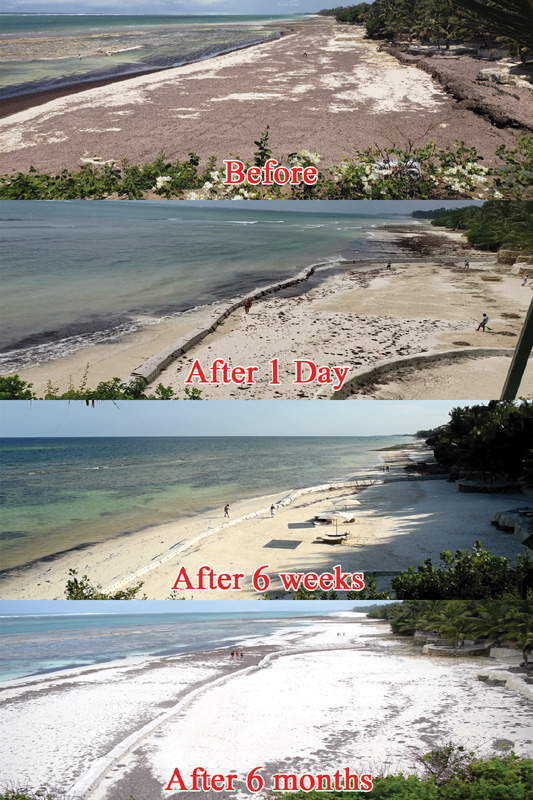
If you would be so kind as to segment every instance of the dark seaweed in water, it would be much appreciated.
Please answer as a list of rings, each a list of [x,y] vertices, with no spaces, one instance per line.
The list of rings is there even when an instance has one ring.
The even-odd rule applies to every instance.
[[[280,38],[280,33],[272,30],[254,30],[216,29],[217,43],[206,44],[188,49],[184,33],[174,34],[165,34],[157,45],[143,44],[142,56],[138,60],[124,61],[117,63],[109,63],[102,67],[94,67],[84,72],[47,77],[36,81],[26,81],[5,86],[0,91],[0,99],[7,99],[20,96],[52,91],[68,87],[78,87],[96,81],[104,82],[156,72],[204,60],[233,51],[249,47],[255,44]],[[51,62],[61,67],[61,60]],[[190,36],[194,31],[189,29],[186,33]],[[92,59],[82,59],[83,64]],[[8,69],[10,62],[5,62]],[[224,36],[226,41],[220,41]]]
[[[26,349],[36,347],[72,337],[85,337],[90,338],[93,334],[106,330],[110,332],[130,321],[129,317],[125,315],[115,315],[107,317],[95,317],[85,321],[81,321],[58,328],[53,330],[38,332],[25,337],[17,341],[10,341],[0,345],[0,353],[6,353],[18,349]]]

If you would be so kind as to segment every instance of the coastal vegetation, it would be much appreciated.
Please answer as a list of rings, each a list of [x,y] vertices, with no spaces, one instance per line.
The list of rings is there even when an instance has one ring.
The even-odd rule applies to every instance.
[[[463,649],[466,640],[493,647],[508,646],[519,650],[526,664],[528,655],[533,651],[533,602],[527,600],[510,602],[493,600],[468,602],[454,601],[445,601],[433,599],[429,601],[408,601],[379,606],[367,613],[368,618],[389,620],[393,633],[411,637],[417,632],[436,636],[446,642]]]
[[[488,201],[481,206],[472,206],[449,210],[442,209],[440,214],[432,213],[432,226],[443,227],[449,230],[457,230],[464,231],[468,242],[478,249],[496,251],[503,248],[533,253],[533,201]]]
[[[360,600],[386,599],[411,600],[487,600],[491,598],[512,600],[523,598],[533,599],[533,558],[527,553],[518,554],[516,567],[506,557],[494,555],[482,546],[481,542],[476,542],[471,550],[444,551],[440,553],[440,562],[435,565],[430,557],[416,568],[412,566],[401,572],[391,580],[391,590],[378,591],[375,579],[372,575],[365,575],[365,588],[360,591],[351,590],[346,593],[347,599]],[[294,600],[339,599],[335,592],[309,591],[301,587],[293,595]]]
[[[481,41],[485,47],[500,45],[523,55],[533,48],[533,5],[527,0],[448,0],[376,0],[372,2],[321,10],[320,15],[333,16],[338,22],[365,25],[367,34],[372,37],[384,38],[390,41],[405,40],[409,42],[415,40],[448,48],[452,42]]]
[[[36,399],[53,400],[84,400],[87,404],[102,400],[151,400],[155,399],[164,400],[179,399],[172,388],[158,384],[153,394],[146,394],[146,383],[141,379],[125,382],[118,378],[113,378],[109,381],[100,382],[94,389],[88,388],[86,375],[82,380],[79,387],[70,386],[67,391],[62,393],[49,380],[46,392],[43,398],[39,398],[33,390],[33,384],[21,379],[17,374],[13,376],[0,376],[0,400],[32,400]],[[185,400],[201,400],[201,390],[195,387],[184,387]]]
[[[355,151],[352,157],[330,167],[319,168],[317,184],[313,185],[302,183],[292,186],[225,185],[223,168],[217,167],[216,157],[211,157],[204,168],[200,169],[200,158],[192,152],[187,161],[170,161],[161,155],[151,163],[133,166],[126,159],[118,163],[85,164],[78,170],[63,170],[57,175],[39,173],[33,166],[28,173],[19,172],[0,177],[0,199],[18,200],[41,199],[50,200],[165,197],[190,200],[231,199],[446,199],[481,197],[512,199],[533,197],[533,136],[519,136],[514,147],[499,146],[495,152],[496,166],[486,167],[475,147],[467,147],[464,142],[456,142],[454,146],[440,147],[431,141],[421,146],[408,142],[401,146],[375,147]],[[318,166],[321,160],[319,153],[303,152],[274,156],[279,163],[291,167]],[[268,126],[255,143],[254,166],[263,167],[272,154],[269,145],[270,130]],[[244,162],[247,170],[251,165]]]
[[[514,568],[508,558],[494,555],[484,548],[480,542],[476,542],[472,550],[457,550],[454,555],[449,551],[441,551],[440,556],[441,562],[435,565],[430,557],[415,569],[411,566],[392,579],[391,587],[395,594],[388,596],[392,599],[445,599],[468,600],[493,598],[498,599],[529,598],[533,599],[533,560],[528,553],[520,553],[517,558],[517,564]]]
[[[517,756],[514,752],[498,753],[488,756],[479,756],[476,752],[451,742],[416,757],[416,774],[373,775],[373,789],[363,795],[374,800],[502,800],[531,800],[533,780],[533,759]],[[362,794],[358,791],[341,790],[337,791],[308,791],[271,794],[272,800],[360,800]],[[0,800],[63,800],[64,795],[44,789],[35,791],[24,788],[0,789]],[[135,800],[134,796],[130,795],[130,800]]]
[[[526,400],[519,402],[493,400],[485,405],[481,404],[452,409],[449,422],[431,432],[426,441],[433,450],[435,458],[454,479],[462,477],[480,477],[484,480],[509,480],[533,487],[533,402]]]
[[[146,596],[138,597],[137,596],[144,583],[140,582],[128,588],[111,594],[102,592],[102,587],[98,585],[93,585],[87,575],[78,578],[78,571],[70,568],[69,573],[70,576],[66,585],[65,596],[67,600],[117,600],[146,599]]]
[[[530,789],[533,778],[533,759],[520,758],[513,752],[505,754],[495,754],[489,757],[481,757],[459,745],[449,743],[420,756],[416,761],[419,774],[405,775],[372,775],[373,787],[369,792],[343,790],[331,791],[292,792],[274,795],[275,800],[358,800],[362,796],[378,800],[504,800],[530,800],[533,796]]]

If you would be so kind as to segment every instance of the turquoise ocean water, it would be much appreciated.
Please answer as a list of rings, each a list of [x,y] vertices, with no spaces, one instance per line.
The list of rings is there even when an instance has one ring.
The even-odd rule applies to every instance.
[[[130,76],[149,71],[164,69],[208,58],[280,36],[280,25],[276,25],[276,20],[302,19],[289,15],[192,15],[34,14],[1,14],[0,19],[0,97],[12,97],[79,85],[96,80]]]
[[[0,680],[9,680],[59,670],[99,664],[136,657],[159,657],[176,653],[205,651],[214,648],[246,645],[246,638],[263,637],[281,629],[289,629],[307,624],[304,617],[316,616],[318,611],[307,612],[294,610],[283,612],[272,609],[264,612],[169,613],[83,614],[0,617]]]
[[[200,437],[8,438],[1,440],[2,482],[2,509],[0,533],[0,561],[4,569],[21,565],[71,549],[155,524],[167,522],[213,508],[212,520],[222,521],[224,504],[279,492],[280,498],[290,490],[348,478],[381,461],[377,449],[406,441],[409,437]]]
[[[136,201],[4,201],[0,203],[0,243],[2,247],[0,312],[3,322],[0,334],[0,370],[5,374],[73,352],[85,346],[111,340],[168,315],[229,298],[296,273],[308,264],[342,255],[349,257],[380,257],[380,243],[367,235],[388,221],[413,222],[400,215],[361,215],[362,204],[346,203],[346,213],[327,212],[327,204],[310,201],[317,212],[259,210],[250,203],[216,202],[207,207],[181,201],[140,203]]]

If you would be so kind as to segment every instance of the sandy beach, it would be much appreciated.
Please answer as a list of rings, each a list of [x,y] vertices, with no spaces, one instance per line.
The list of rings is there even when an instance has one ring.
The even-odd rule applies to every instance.
[[[291,33],[280,39],[196,63],[120,81],[63,96],[9,115],[2,120],[2,172],[27,171],[32,166],[49,173],[99,160],[150,162],[162,151],[169,159],[186,158],[192,149],[200,155],[203,164],[213,154],[221,160],[231,154],[250,160],[259,134],[270,124],[272,153],[279,156],[304,149],[319,152],[325,167],[351,156],[354,150],[374,146],[422,144],[432,139],[444,147],[468,136],[468,146],[475,146],[490,166],[497,146],[513,144],[521,129],[495,126],[451,96],[423,70],[399,63],[393,55],[378,51],[379,43],[364,39],[362,27],[340,27],[333,19],[315,17],[290,25]]]
[[[499,271],[493,256],[480,253],[470,256],[470,271],[462,267],[464,252],[453,257],[397,259],[390,271],[380,264],[345,267],[316,287],[290,298],[278,297],[266,298],[253,306],[248,316],[237,312],[214,332],[163,372],[154,382],[182,389],[195,359],[207,367],[216,358],[222,358],[232,364],[268,364],[272,358],[279,358],[281,386],[269,386],[270,374],[266,369],[259,373],[255,385],[230,386],[201,386],[205,399],[334,398],[332,387],[321,387],[314,383],[294,386],[294,359],[308,359],[319,365],[349,366],[348,379],[395,359],[399,368],[392,372],[384,385],[361,387],[350,396],[384,399],[491,399],[500,395],[510,362],[509,350],[514,347],[531,298],[531,287],[522,287],[519,276],[503,274],[497,283],[483,279]],[[428,363],[428,367],[403,368],[403,358],[414,355],[467,350],[474,348],[491,348],[480,360]],[[533,391],[533,367],[530,363],[521,387],[521,394],[528,397]],[[485,310],[489,314],[491,331],[477,332],[476,312],[480,319]],[[397,235],[379,232],[383,238]]]
[[[202,385],[202,399],[337,399],[366,397],[380,399],[492,399],[500,395],[531,297],[531,285],[521,286],[521,278],[496,262],[495,254],[462,250],[462,234],[417,225],[412,228],[388,226],[368,234],[382,245],[383,261],[360,259],[350,263],[338,257],[318,268],[311,280],[255,300],[248,316],[239,306],[216,329],[154,377],[148,391],[160,384],[172,387],[180,398],[184,395],[185,383],[195,359],[207,370],[215,359],[224,359],[231,365],[260,365],[253,384]],[[32,383],[38,396],[42,396],[49,380],[63,392],[71,382],[78,387],[86,372],[90,386],[117,376],[123,379],[143,373],[143,365],[192,331],[208,327],[225,304],[219,303],[150,324],[113,342],[85,347],[72,354],[35,367],[18,370],[20,377]],[[360,378],[359,383],[337,394],[331,386],[312,383],[295,385],[295,359],[313,360],[317,365],[349,367],[346,384]],[[520,397],[533,395],[533,366],[530,361],[520,388]],[[280,386],[270,385],[270,359],[278,358]],[[475,329],[485,310],[491,319],[486,333]],[[388,366],[385,376],[368,376],[370,370]],[[463,269],[465,253],[470,261],[470,270]],[[421,362],[405,361],[422,355]],[[390,256],[392,268],[387,271],[386,262]]]
[[[531,755],[530,701],[510,687],[478,681],[482,669],[499,666],[495,658],[455,659],[421,655],[412,645],[389,633],[389,625],[347,611],[286,631],[281,621],[278,632],[258,640],[244,622],[245,661],[232,662],[227,649],[105,664],[3,683],[0,689],[7,735],[3,761],[5,780],[66,789],[85,800],[125,800],[132,795],[156,799],[166,796],[164,789],[176,765],[185,775],[201,763],[211,772],[237,772],[239,779],[234,792],[202,793],[209,800],[216,796],[231,800],[248,798],[242,778],[260,763],[267,783],[274,773],[323,773],[347,766],[360,773],[416,772],[415,756],[451,740],[488,754],[503,741],[519,755]],[[25,754],[30,747],[33,756],[30,771]],[[181,792],[187,800],[198,794]]]
[[[438,562],[440,551],[471,548],[478,539],[494,554],[504,556],[515,562],[517,555],[527,549],[515,536],[500,533],[490,522],[493,513],[528,505],[522,494],[458,494],[455,485],[438,476],[423,477],[406,473],[404,467],[432,457],[421,441],[413,441],[413,445],[379,454],[390,470],[385,475],[381,465],[352,476],[351,482],[294,490],[232,503],[230,519],[225,519],[222,508],[73,549],[2,573],[2,597],[7,600],[63,599],[70,568],[112,592],[142,580],[147,599],[183,598],[189,600],[260,599],[262,595],[252,586],[252,574],[263,564],[271,582],[267,595],[273,599],[287,597],[279,577],[279,572],[327,572],[339,564],[344,572],[363,572],[375,574],[379,589],[389,588],[392,577],[403,569],[421,564],[428,556]],[[185,580],[172,592],[180,568],[185,568],[195,588],[198,569],[207,564],[217,573],[244,573],[239,589],[190,589]],[[334,545],[319,540],[325,529],[313,525],[313,516],[325,510],[355,513],[355,522],[340,525],[349,534],[344,543]],[[271,516],[270,505],[276,505],[275,516]]]

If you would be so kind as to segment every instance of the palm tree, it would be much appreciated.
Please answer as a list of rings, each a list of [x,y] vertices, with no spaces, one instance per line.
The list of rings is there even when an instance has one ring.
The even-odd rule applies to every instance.
[[[453,5],[465,15],[468,19],[477,23],[489,33],[498,37],[506,37],[522,47],[529,49],[533,48],[533,0],[451,0]]]
[[[458,643],[460,648],[464,646],[464,641],[469,634],[471,626],[471,610],[469,605],[461,601],[451,601],[445,605],[440,615],[440,621],[438,624],[438,631],[441,635],[450,640]]]

